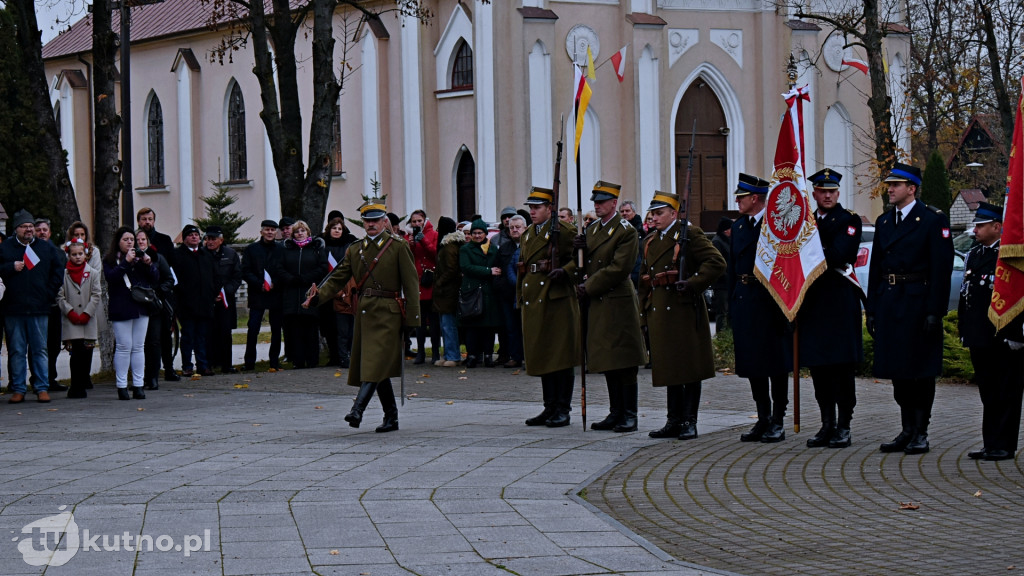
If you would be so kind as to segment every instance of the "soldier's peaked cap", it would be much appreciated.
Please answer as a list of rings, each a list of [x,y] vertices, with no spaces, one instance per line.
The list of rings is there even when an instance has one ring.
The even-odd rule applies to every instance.
[[[748,174],[740,173],[737,188],[734,197],[740,197],[752,194],[768,195],[770,183],[762,178]]]
[[[974,224],[980,224],[994,221],[1003,222],[1003,211],[1001,207],[984,202],[980,202],[975,214],[973,221]]]
[[[825,189],[838,189],[843,175],[830,168],[825,168],[810,176],[808,180],[813,184],[814,188]]]
[[[373,220],[385,217],[387,214],[387,210],[384,201],[376,198],[370,198],[359,207],[360,217],[365,220]]]
[[[546,188],[536,187],[532,187],[525,204],[528,205],[551,204],[554,198],[553,190]]]
[[[604,201],[618,198],[620,194],[621,189],[620,185],[603,181],[597,181],[594,185],[590,201],[595,202]]]
[[[908,182],[920,186],[922,174],[919,168],[905,164],[896,162],[891,170],[889,176],[885,178],[884,182]]]
[[[656,191],[648,208],[648,211],[652,211],[661,208],[668,207],[678,211],[680,207],[679,195],[675,194],[658,191]]]

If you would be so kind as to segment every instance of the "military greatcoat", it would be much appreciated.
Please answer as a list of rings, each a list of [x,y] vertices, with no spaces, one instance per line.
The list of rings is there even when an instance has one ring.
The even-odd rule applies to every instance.
[[[684,260],[688,284],[687,291],[678,291],[674,284],[678,276],[675,250],[681,233],[681,224],[675,221],[663,234],[653,229],[644,242],[641,269],[641,303],[642,321],[647,326],[650,339],[653,386],[666,386],[692,383],[715,377],[714,358],[706,303],[702,294],[726,269],[726,261],[700,228],[690,225]],[[658,273],[667,273],[668,285],[652,286]]]
[[[384,230],[375,240],[365,238],[350,245],[342,261],[319,290],[318,301],[323,304],[332,302],[334,296],[353,277],[357,283],[363,279],[375,258],[380,258],[363,285],[363,291],[369,289],[382,292],[399,293],[404,297],[405,317],[403,322],[402,305],[396,297],[360,295],[354,313],[355,318],[348,385],[359,387],[361,382],[378,382],[401,375],[404,338],[403,326],[420,326],[419,281],[412,252],[407,242]],[[390,238],[395,239],[382,255],[381,250]]]
[[[729,323],[733,330],[736,374],[746,378],[769,377],[788,373],[792,367],[792,336],[788,329],[787,319],[769,292],[754,275],[754,264],[763,218],[755,225],[751,225],[749,217],[741,215],[734,223],[731,230],[731,258],[728,264],[730,300],[729,311]]]
[[[539,228],[532,223],[520,238],[520,272],[517,279],[517,299],[522,315],[526,367],[528,375],[539,376],[579,365],[580,355],[579,307],[575,292],[577,266],[573,260],[573,238],[576,234],[576,227],[552,217]],[[567,273],[567,277],[554,281],[548,278],[549,240],[552,221],[559,223],[559,264]]]
[[[808,289],[798,314],[798,327],[800,347],[799,360],[801,365],[810,367],[854,363],[862,361],[862,335],[861,288],[842,274],[848,265],[855,265],[861,239],[862,224],[860,217],[838,205],[817,220],[817,226],[828,268]]]
[[[947,218],[917,201],[897,228],[895,210],[886,211],[876,220],[870,267],[867,314],[875,320],[874,351],[874,375],[880,378],[899,379],[935,378],[942,372],[942,340],[940,336],[930,339],[925,336],[925,319],[930,315],[941,319],[947,311],[953,262],[953,247]]]
[[[637,295],[630,276],[636,260],[638,237],[634,228],[616,213],[605,225],[599,221],[590,225],[585,232],[587,244],[585,268],[586,276],[585,287],[589,300],[587,330],[587,369],[600,372],[646,365],[647,357],[641,330]]]
[[[963,281],[960,292],[958,311],[958,326],[963,345],[967,347],[980,347],[991,346],[996,343],[996,332],[994,324],[988,319],[988,311],[990,307],[996,266],[999,254],[999,241],[993,247],[978,245],[971,249],[966,260]]]

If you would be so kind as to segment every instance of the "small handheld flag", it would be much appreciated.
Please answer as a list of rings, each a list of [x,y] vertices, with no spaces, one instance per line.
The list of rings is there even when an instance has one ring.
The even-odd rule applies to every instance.
[[[220,293],[222,304],[226,310],[229,306],[225,290],[223,287],[220,289]]]
[[[266,291],[270,291],[273,287],[273,283],[269,274],[265,269],[264,273],[263,284],[263,289]]]
[[[34,268],[40,261],[40,259],[36,253],[32,249],[31,245],[26,247],[24,255],[24,262],[26,269],[30,270]]]
[[[337,259],[336,259],[332,253],[328,253],[328,261],[332,270],[337,267],[338,263]]]

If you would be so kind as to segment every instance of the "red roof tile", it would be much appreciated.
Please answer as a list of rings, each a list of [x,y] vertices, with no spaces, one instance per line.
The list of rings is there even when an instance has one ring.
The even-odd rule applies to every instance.
[[[986,201],[987,199],[983,192],[979,189],[961,189],[959,192],[959,196],[961,196],[969,209],[976,210],[980,202]]]

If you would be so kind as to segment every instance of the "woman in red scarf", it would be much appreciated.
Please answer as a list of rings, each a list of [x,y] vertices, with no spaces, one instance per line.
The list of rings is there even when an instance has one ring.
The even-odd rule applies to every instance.
[[[73,239],[64,246],[68,257],[63,283],[56,300],[61,311],[62,321],[62,339],[70,354],[71,384],[67,394],[67,398],[85,398],[87,394],[86,390],[92,387],[90,375],[93,351],[96,344],[98,323],[95,316],[100,307],[101,295],[99,274],[85,262],[89,245],[80,239]]]

